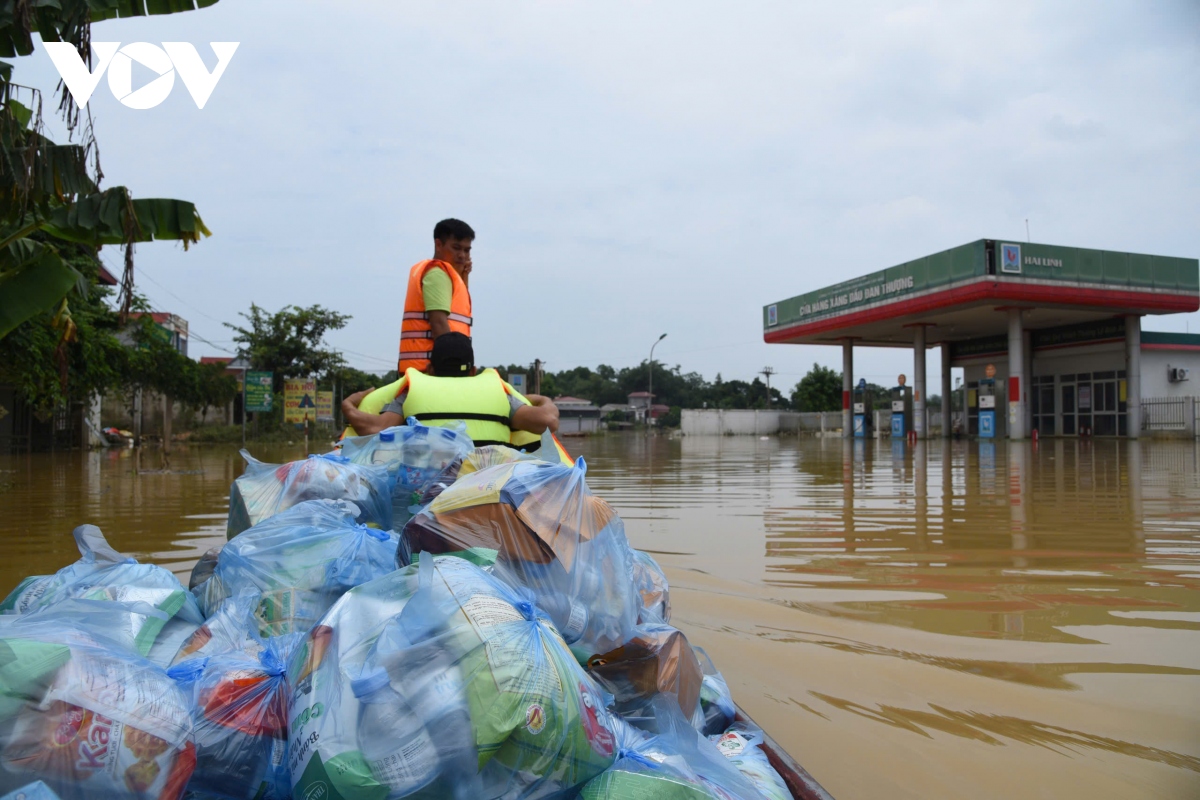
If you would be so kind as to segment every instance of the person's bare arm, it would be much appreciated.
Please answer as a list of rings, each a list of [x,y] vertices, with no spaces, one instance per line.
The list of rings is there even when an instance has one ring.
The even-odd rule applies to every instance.
[[[559,424],[559,412],[556,405],[547,397],[539,395],[526,395],[532,405],[522,406],[514,411],[511,418],[511,428],[540,435],[548,429],[553,433],[557,432]]]
[[[432,310],[427,312],[428,320],[431,330],[431,337],[435,339],[444,334],[452,332],[449,325],[449,313],[445,311]]]
[[[373,388],[358,392],[347,397],[342,401],[341,407],[345,420],[355,431],[360,436],[370,435],[388,428],[404,424],[404,418],[400,415],[393,412],[384,412],[378,415],[360,411],[358,407],[364,397],[375,389]]]

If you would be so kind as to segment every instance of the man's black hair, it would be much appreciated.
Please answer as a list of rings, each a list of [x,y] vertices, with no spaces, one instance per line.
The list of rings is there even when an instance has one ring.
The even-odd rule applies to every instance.
[[[473,345],[470,337],[458,332],[450,332],[437,337],[434,342],[430,359],[433,375],[440,377],[469,377],[473,374],[474,362]]]
[[[475,239],[475,231],[466,223],[453,217],[439,221],[435,226],[433,234],[433,239],[445,242],[456,240],[469,241]]]

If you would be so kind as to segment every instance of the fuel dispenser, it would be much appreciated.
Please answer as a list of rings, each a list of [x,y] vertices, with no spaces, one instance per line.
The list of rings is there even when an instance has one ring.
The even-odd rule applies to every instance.
[[[912,429],[913,421],[913,407],[912,388],[905,385],[905,376],[900,375],[900,384],[891,390],[892,409],[891,426],[891,434],[893,438],[905,438]]]
[[[861,379],[854,391],[853,408],[853,430],[854,438],[871,438],[874,434],[873,405],[873,395],[867,388],[865,379]]]
[[[979,380],[977,400],[978,406],[978,437],[983,438],[995,438],[997,433],[995,381],[992,377]]]

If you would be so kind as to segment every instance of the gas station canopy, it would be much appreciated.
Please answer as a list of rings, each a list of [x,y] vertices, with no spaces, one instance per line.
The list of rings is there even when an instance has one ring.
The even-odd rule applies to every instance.
[[[837,344],[852,341],[855,346],[913,347],[915,325],[925,328],[926,346],[1003,335],[1009,329],[1006,315],[988,312],[1021,309],[1024,330],[1035,330],[1110,319],[1116,316],[1190,312],[1200,309],[1200,262],[1193,259],[983,239],[763,307],[764,340],[768,343]]]

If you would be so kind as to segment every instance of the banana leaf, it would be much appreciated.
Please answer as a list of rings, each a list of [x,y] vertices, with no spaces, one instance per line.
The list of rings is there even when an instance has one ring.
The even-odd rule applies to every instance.
[[[126,187],[115,187],[104,191],[79,198],[76,202],[52,210],[42,229],[53,237],[95,246],[157,240],[181,240],[187,246],[211,234],[196,211],[194,204],[188,201],[154,198],[131,199]]]
[[[0,251],[0,339],[22,323],[40,313],[48,313],[58,307],[71,288],[82,280],[82,275],[62,259],[53,249],[27,239],[20,239]]]

